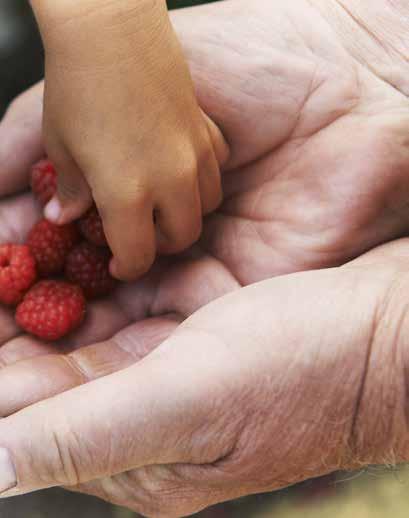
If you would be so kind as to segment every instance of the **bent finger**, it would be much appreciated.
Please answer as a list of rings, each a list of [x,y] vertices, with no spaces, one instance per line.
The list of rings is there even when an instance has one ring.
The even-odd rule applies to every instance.
[[[46,146],[48,156],[58,172],[57,179],[57,192],[45,207],[44,212],[47,219],[56,224],[62,225],[74,221],[84,214],[91,206],[93,202],[90,189],[81,171],[76,163],[61,143],[53,136],[48,136]]]
[[[147,272],[154,262],[156,254],[156,240],[153,216],[153,207],[151,202],[147,197],[137,195],[124,202],[113,200],[101,207],[96,200],[101,216],[105,233],[113,255],[111,263],[111,274],[120,280],[127,281],[135,280]]]
[[[68,354],[56,352],[54,347],[50,345],[37,343],[37,348],[30,338],[25,348],[25,355],[32,354],[23,361],[18,361],[0,370],[0,387],[7,387],[7,390],[0,391],[0,415],[4,417],[12,414],[28,406],[83,384],[126,368],[140,360],[148,354],[170,335],[178,325],[177,320],[165,317],[149,319],[126,327],[106,341],[79,348]],[[13,348],[9,347],[8,356],[13,360]],[[0,349],[0,357],[7,355]],[[28,340],[22,337],[16,341]]]

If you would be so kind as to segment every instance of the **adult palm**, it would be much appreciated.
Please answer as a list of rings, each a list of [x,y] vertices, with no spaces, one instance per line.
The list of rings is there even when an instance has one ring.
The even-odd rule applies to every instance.
[[[231,153],[224,177],[226,199],[219,211],[207,220],[200,244],[179,258],[161,259],[145,279],[121,289],[110,299],[91,306],[85,327],[61,347],[64,354],[53,354],[54,348],[19,333],[9,312],[2,310],[0,359],[6,366],[0,374],[0,404],[1,415],[8,415],[34,402],[125,367],[143,357],[175,329],[179,322],[216,297],[261,279],[290,272],[340,264],[379,243],[405,233],[408,227],[409,111],[408,91],[409,73],[394,40],[376,44],[378,16],[362,21],[349,9],[340,8],[338,4],[272,2],[261,0],[251,4],[239,0],[183,11],[173,17],[190,63],[203,109],[220,125],[230,145]],[[0,189],[6,196],[25,186],[27,166],[41,155],[41,85],[14,103],[0,128],[3,171],[0,180]],[[22,239],[38,211],[29,194],[19,194],[4,200],[1,207],[1,240]],[[385,24],[395,24],[390,37],[399,42],[400,20],[391,4],[384,3]],[[346,38],[351,32],[361,44],[354,47]]]

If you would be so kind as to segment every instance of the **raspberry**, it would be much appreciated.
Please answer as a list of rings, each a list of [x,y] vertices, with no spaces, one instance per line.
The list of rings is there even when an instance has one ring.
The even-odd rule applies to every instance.
[[[47,220],[43,219],[35,225],[29,234],[27,244],[30,248],[35,258],[37,265],[37,270],[42,277],[59,273],[63,270],[67,255],[79,239],[79,234],[75,224],[71,224],[60,226],[55,225]]]
[[[43,206],[47,204],[55,194],[57,189],[57,174],[53,165],[48,159],[43,159],[34,165],[31,170],[31,188],[39,201]]]
[[[81,289],[77,286],[61,281],[41,281],[32,287],[18,307],[16,313],[16,321],[19,326],[27,332],[45,340],[58,340],[77,328],[81,323],[85,314],[85,299]]]
[[[10,244],[0,245],[0,301],[5,304],[10,305],[14,305],[19,303],[25,293],[37,279],[35,259],[28,246]]]
[[[86,240],[92,244],[99,247],[107,247],[108,243],[104,232],[103,225],[101,218],[98,212],[96,207],[94,206],[86,213],[84,217],[79,220],[79,228],[81,233]]]
[[[115,287],[116,283],[115,279],[109,274],[109,264],[111,255],[109,251],[84,242],[76,246],[69,254],[66,262],[65,273],[66,277],[69,281],[79,285],[82,289],[86,297],[90,299],[110,294]]]

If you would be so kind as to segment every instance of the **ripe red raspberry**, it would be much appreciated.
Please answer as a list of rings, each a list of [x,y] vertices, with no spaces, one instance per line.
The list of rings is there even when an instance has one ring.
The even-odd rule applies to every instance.
[[[18,307],[16,313],[16,321],[19,326],[27,332],[45,340],[58,340],[77,328],[81,323],[85,314],[85,299],[80,287],[65,282],[57,281],[41,281],[32,287]]]
[[[78,230],[75,224],[71,224],[60,226],[55,225],[47,220],[43,219],[35,225],[30,232],[27,240],[27,244],[30,248],[36,260],[38,273],[42,276],[47,276],[59,273],[64,269],[65,261],[69,252],[79,240],[79,235]]]
[[[111,276],[109,272],[109,264],[111,257],[110,253],[107,249],[98,248],[88,243],[84,242],[76,246],[69,254],[66,262],[65,275],[68,280],[80,286],[86,297],[90,299],[107,295],[111,293],[115,287],[116,281]]]
[[[79,225],[80,231],[83,236],[87,241],[96,246],[101,247],[107,247],[108,243],[104,232],[103,225],[101,218],[98,212],[96,207],[94,205],[79,221]]]
[[[52,163],[47,159],[43,159],[34,165],[31,170],[31,188],[39,201],[43,206],[47,204],[55,194],[57,189],[57,173]]]
[[[10,244],[0,245],[0,302],[9,305],[14,305],[19,303],[28,289],[33,285],[37,278],[35,260],[28,246]]]

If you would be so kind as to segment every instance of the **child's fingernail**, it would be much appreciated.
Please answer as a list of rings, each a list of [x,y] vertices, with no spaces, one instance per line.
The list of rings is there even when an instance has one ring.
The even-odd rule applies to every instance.
[[[15,470],[10,454],[8,450],[4,448],[0,448],[0,498],[1,494],[16,487],[17,483],[17,479]]]
[[[61,216],[62,210],[62,208],[58,198],[53,198],[46,206],[44,210],[44,214],[47,219],[52,222],[58,222]]]

